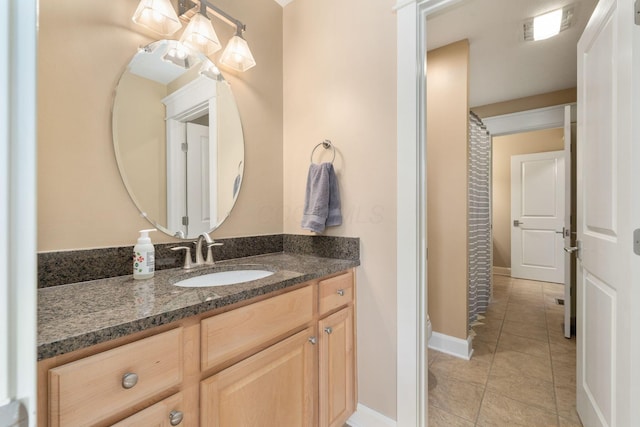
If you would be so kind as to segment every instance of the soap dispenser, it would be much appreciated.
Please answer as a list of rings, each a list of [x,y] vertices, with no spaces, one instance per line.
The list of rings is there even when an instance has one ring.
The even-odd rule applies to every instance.
[[[155,229],[148,229],[144,230],[140,230],[140,236],[133,250],[133,279],[148,279],[154,277],[155,263],[155,251],[150,239],[148,233],[152,231],[158,231]]]

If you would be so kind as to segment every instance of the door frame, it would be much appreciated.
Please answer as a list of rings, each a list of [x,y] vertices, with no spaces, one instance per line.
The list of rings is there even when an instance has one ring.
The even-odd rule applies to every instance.
[[[0,312],[2,316],[0,323],[0,415],[5,416],[5,405],[22,405],[26,413],[12,414],[9,421],[27,425],[24,415],[28,416],[28,425],[36,426],[37,296],[36,258],[37,244],[37,211],[36,207],[37,187],[36,101],[37,65],[37,0],[9,0],[0,4],[0,27],[9,29],[0,33],[0,162],[0,170],[7,171],[0,176],[0,299]]]

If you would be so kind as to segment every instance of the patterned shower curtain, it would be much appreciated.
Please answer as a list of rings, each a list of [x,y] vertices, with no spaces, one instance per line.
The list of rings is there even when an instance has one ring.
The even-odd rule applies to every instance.
[[[477,320],[477,315],[485,312],[491,298],[492,286],[492,241],[491,218],[491,187],[492,149],[491,136],[482,122],[474,113],[470,111],[469,130],[469,151],[468,214],[469,296],[469,326]]]

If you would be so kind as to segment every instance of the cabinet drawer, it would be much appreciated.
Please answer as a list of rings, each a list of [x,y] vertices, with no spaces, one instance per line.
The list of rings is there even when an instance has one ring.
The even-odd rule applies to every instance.
[[[353,301],[354,295],[354,287],[353,272],[349,271],[345,273],[319,282],[319,313],[321,316],[330,311],[345,305]]]
[[[98,423],[173,386],[179,385],[182,380],[183,352],[182,348],[183,334],[182,327],[166,332],[49,370],[49,388],[50,426],[84,426]],[[137,374],[136,384],[125,389],[124,376],[131,380],[132,376],[127,374]]]
[[[183,400],[182,393],[178,393],[157,403],[113,425],[112,427],[162,427],[181,426],[186,424],[181,420],[184,416]]]
[[[313,317],[313,289],[310,285],[306,287],[252,304],[206,319],[201,322],[201,370],[204,371],[230,359],[248,352],[266,342],[284,334],[311,321]]]

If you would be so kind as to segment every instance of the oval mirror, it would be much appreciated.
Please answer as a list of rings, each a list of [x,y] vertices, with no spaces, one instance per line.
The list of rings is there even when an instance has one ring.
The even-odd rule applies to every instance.
[[[219,227],[231,212],[241,185],[244,167],[244,143],[240,117],[231,88],[217,68],[206,56],[188,53],[179,42],[172,40],[159,40],[143,48],[133,57],[120,79],[116,89],[112,114],[113,143],[119,171],[130,196],[141,213],[157,228],[170,235],[181,238],[194,238],[204,232],[209,232]]]

